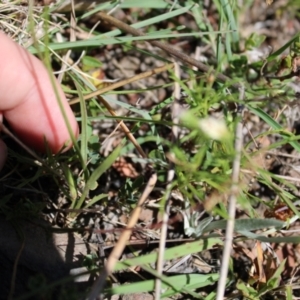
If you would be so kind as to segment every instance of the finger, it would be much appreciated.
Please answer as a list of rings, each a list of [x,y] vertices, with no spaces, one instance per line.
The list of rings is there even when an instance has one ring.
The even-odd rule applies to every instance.
[[[0,110],[9,123],[12,128],[24,142],[38,150],[44,150],[44,140],[46,139],[48,144],[53,152],[59,151],[66,141],[70,141],[70,136],[53,89],[50,78],[44,66],[40,61],[0,32],[0,39],[1,43],[0,52]],[[58,83],[55,80],[55,85],[62,103],[63,109],[70,124],[72,131],[76,136],[78,133],[78,126],[74,116]]]

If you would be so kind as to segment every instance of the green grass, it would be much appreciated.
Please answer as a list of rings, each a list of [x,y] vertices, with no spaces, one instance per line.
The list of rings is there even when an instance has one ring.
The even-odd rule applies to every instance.
[[[254,141],[264,136],[269,142],[266,148],[258,149],[251,138],[246,135],[242,151],[240,181],[237,187],[237,209],[253,218],[235,221],[234,242],[250,240],[266,243],[299,243],[299,237],[273,236],[281,229],[291,227],[300,215],[295,205],[297,188],[293,183],[263,167],[258,157],[272,150],[284,151],[285,145],[290,145],[296,152],[300,152],[299,137],[287,129],[288,117],[282,115],[276,120],[275,114],[281,106],[273,103],[272,99],[283,96],[286,102],[295,98],[288,83],[293,79],[281,81],[275,78],[267,80],[264,76],[271,75],[279,68],[282,54],[289,52],[292,59],[299,53],[298,34],[292,37],[267,57],[253,63],[248,61],[245,50],[257,49],[265,38],[251,34],[247,39],[241,39],[240,26],[241,15],[252,2],[246,3],[241,8],[236,1],[212,1],[214,15],[209,19],[203,12],[205,8],[199,1],[148,1],[127,0],[102,3],[89,11],[78,12],[76,18],[78,32],[85,33],[85,40],[70,41],[67,31],[70,27],[69,15],[59,15],[53,8],[37,11],[33,9],[29,14],[29,21],[23,29],[25,34],[16,33],[15,40],[42,59],[50,72],[53,67],[61,66],[65,53],[70,49],[76,57],[83,56],[77,66],[65,72],[62,84],[69,97],[79,97],[79,105],[72,105],[82,132],[77,142],[73,137],[74,148],[54,157],[49,154],[43,157],[43,165],[37,167],[34,159],[13,146],[9,149],[9,159],[1,182],[22,190],[30,189],[48,194],[50,189],[42,183],[47,179],[65,202],[60,206],[55,198],[48,200],[60,208],[66,209],[64,227],[80,229],[83,211],[89,209],[105,210],[112,207],[128,217],[143,193],[149,177],[147,166],[151,166],[158,175],[158,181],[148,200],[166,199],[168,171],[173,168],[175,174],[171,183],[171,189],[180,195],[181,203],[172,203],[172,213],[180,215],[184,221],[180,228],[193,242],[187,243],[178,238],[177,245],[168,245],[164,254],[165,261],[174,262],[187,256],[222,251],[224,243],[224,231],[228,217],[227,201],[232,189],[233,162],[236,158],[235,138],[237,123],[247,121],[232,108],[232,103],[242,104],[248,113],[259,118],[259,129],[253,128]],[[120,48],[124,55],[134,53],[162,63],[171,62],[173,58],[162,51],[153,51],[144,45],[152,40],[159,40],[169,44],[190,38],[204,48],[209,48],[208,63],[217,72],[226,74],[245,87],[245,99],[240,99],[239,92],[228,83],[216,82],[213,74],[204,74],[183,62],[181,68],[182,79],[172,70],[165,72],[165,83],[152,85],[142,82],[143,88],[137,84],[101,95],[115,110],[122,108],[123,115],[111,116],[106,106],[95,97],[84,101],[85,96],[99,88],[90,80],[92,70],[101,68],[102,62],[96,57],[97,51]],[[155,265],[158,258],[156,253],[142,253],[131,244],[132,258],[121,260],[114,266],[116,274],[121,274],[137,266],[147,274],[147,278],[121,284],[108,284],[104,291],[105,295],[124,294],[135,292],[155,292],[155,278],[160,278],[163,285],[162,298],[182,294],[197,299],[216,299],[220,256],[216,257],[208,274],[158,274]],[[233,289],[245,299],[264,299],[283,290],[291,300],[292,289],[290,285],[279,286],[280,278],[285,269],[284,261],[278,265],[278,269],[263,282],[255,277],[241,278],[235,268],[235,261],[231,258],[226,286],[228,291]],[[8,189],[1,198],[0,211],[8,218],[24,217],[41,215],[46,204],[41,200],[35,201],[25,195],[21,197],[16,206],[11,206],[16,196]],[[118,29],[99,26],[93,29],[89,20],[96,18],[98,11],[114,9],[126,11],[135,8],[134,14],[122,21],[142,31],[146,36],[134,37]],[[179,116],[179,137],[170,138],[170,127],[174,125],[169,106],[176,101],[171,92],[176,83],[186,95],[182,100],[187,106],[186,112]],[[265,218],[256,211],[256,202],[265,203],[270,208],[283,201],[294,214],[291,219],[281,221]],[[103,147],[103,142],[114,129],[120,120],[125,122],[147,156],[140,157],[129,137],[119,132],[118,142],[111,148]],[[124,102],[128,95],[153,93],[161,88],[167,89],[167,96],[159,103],[152,102],[151,107],[146,108]],[[133,165],[139,165],[138,176],[134,178],[115,178],[117,171],[111,167],[119,157],[132,157]],[[0,3],[0,15],[5,17],[7,31],[13,33],[18,25],[18,6],[10,7]],[[246,179],[245,170],[262,185],[270,189],[276,196],[262,199],[251,193],[250,180]],[[28,37],[35,37],[37,24],[43,24],[44,34],[28,44]],[[224,123],[209,123],[208,129],[204,129],[203,124],[220,115]],[[208,210],[203,216],[196,210],[189,210],[197,203]],[[101,272],[101,264],[95,259],[92,268],[98,276]],[[179,18],[189,18],[194,28],[179,23]],[[155,202],[156,210],[162,212],[165,202]],[[99,122],[114,122],[108,131]],[[97,121],[100,127],[100,134],[95,134],[93,129]],[[120,186],[113,188],[114,180],[120,181]],[[57,41],[58,34],[62,34],[63,41]],[[258,101],[265,96],[269,101]],[[253,75],[256,80],[249,82]],[[149,129],[141,130],[145,126]]]

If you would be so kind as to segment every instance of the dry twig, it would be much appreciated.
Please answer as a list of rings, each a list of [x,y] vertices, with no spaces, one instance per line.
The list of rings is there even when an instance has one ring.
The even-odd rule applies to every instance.
[[[201,71],[207,73],[213,74],[216,78],[222,82],[227,82],[232,80],[223,74],[214,72],[210,66],[208,66],[181,52],[180,52],[173,47],[158,41],[150,40],[149,43],[161,49],[184,62],[196,67]],[[108,15],[104,12],[99,12],[97,16],[102,20],[116,27],[121,30],[134,36],[144,36],[144,34],[140,31],[113,17]],[[230,85],[237,90],[241,88],[241,84],[237,83],[234,83]]]
[[[136,224],[138,220],[142,207],[142,206],[147,199],[149,195],[152,191],[156,183],[157,179],[157,173],[153,172],[142,195],[138,201],[137,205],[133,211],[126,228],[122,233],[116,245],[108,258],[107,263],[104,269],[97,280],[94,283],[90,293],[87,298],[87,300],[93,300],[98,297],[101,291],[103,290],[107,276],[109,276],[113,271],[115,265],[117,261],[123,252],[126,245],[130,237],[132,229]]]
[[[162,220],[162,224],[160,241],[159,248],[157,264],[157,271],[158,275],[162,276],[163,268],[164,256],[167,234],[169,215],[169,201],[171,193],[172,187],[172,182],[174,178],[175,174],[175,165],[171,160],[167,178],[167,185],[165,195],[165,208]],[[175,81],[174,98],[175,99],[172,105],[172,118],[173,124],[172,129],[173,141],[175,143],[178,138],[178,130],[179,116],[180,110],[178,101],[180,97],[180,93],[181,89],[178,81]],[[160,300],[161,290],[161,280],[158,276],[156,279],[155,294],[155,299]],[[178,63],[174,63],[175,67],[175,76],[180,79],[180,69]],[[175,159],[175,155],[171,152],[170,156]]]
[[[123,86],[130,83],[149,77],[155,74],[158,74],[173,68],[173,64],[168,64],[161,67],[155,68],[149,71],[144,72],[130,78],[119,81],[101,89],[95,91],[89,94],[83,96],[84,101],[89,99],[105,93],[107,92]],[[80,102],[80,98],[76,98],[69,101],[69,104],[72,105]]]
[[[239,192],[239,181],[240,165],[241,155],[243,143],[243,132],[242,134],[243,125],[241,121],[237,123],[235,142],[235,158],[233,162],[232,173],[232,180],[229,198],[228,203],[229,201],[228,212],[228,216],[224,246],[222,258],[222,262],[220,272],[220,278],[218,283],[217,294],[216,300],[223,300],[224,298],[225,288],[227,279],[231,248],[232,246],[234,228],[235,220],[235,216],[237,196]],[[244,99],[244,88],[240,88],[240,100]]]

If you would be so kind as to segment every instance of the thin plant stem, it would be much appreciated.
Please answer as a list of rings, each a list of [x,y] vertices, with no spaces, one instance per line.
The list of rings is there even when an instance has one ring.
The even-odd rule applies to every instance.
[[[171,160],[167,177],[167,186],[165,196],[165,207],[162,220],[162,224],[158,255],[157,266],[157,271],[158,275],[162,276],[163,270],[164,256],[166,243],[168,226],[170,206],[169,205],[169,201],[171,193],[172,187],[172,182],[175,176],[175,165]],[[172,137],[174,144],[178,138],[178,130],[179,116],[180,110],[178,101],[180,97],[180,93],[181,89],[178,81],[175,81],[174,90],[174,101],[172,105],[172,122],[173,120],[172,133],[173,137]],[[160,300],[161,290],[161,278],[157,276],[155,283],[155,299]],[[178,64],[174,62],[174,66],[175,66],[174,70],[176,78],[180,78],[180,68]],[[175,158],[174,153],[169,154]]]
[[[119,81],[108,86],[83,96],[83,99],[86,100],[98,96],[107,92],[123,86],[130,83],[149,77],[153,75],[158,74],[173,68],[173,64],[168,64],[161,67],[155,68],[149,71],[144,72],[130,78]],[[76,98],[69,101],[69,104],[72,105],[80,102],[80,98]]]
[[[218,283],[216,300],[223,300],[224,296],[227,278],[228,274],[228,270],[230,258],[230,254],[232,247],[233,236],[235,220],[235,214],[236,208],[237,196],[239,192],[239,184],[240,164],[243,142],[243,125],[241,121],[239,121],[236,128],[235,147],[235,157],[233,162],[232,175],[232,181],[229,198],[228,200],[229,204],[228,211],[228,218],[227,222],[222,261],[220,272],[220,278]],[[244,90],[242,87],[240,90],[240,99],[244,99]]]

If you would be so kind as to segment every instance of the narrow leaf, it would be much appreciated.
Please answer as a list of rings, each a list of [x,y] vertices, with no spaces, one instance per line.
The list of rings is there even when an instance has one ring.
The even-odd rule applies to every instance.
[[[88,195],[89,191],[97,184],[97,181],[102,174],[111,166],[118,156],[121,150],[121,147],[119,146],[97,167],[88,180],[84,189],[81,197],[75,206],[71,208],[81,209],[83,203]]]

